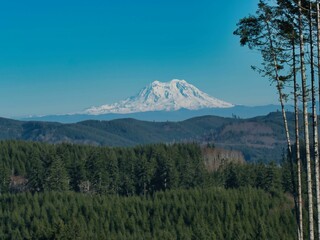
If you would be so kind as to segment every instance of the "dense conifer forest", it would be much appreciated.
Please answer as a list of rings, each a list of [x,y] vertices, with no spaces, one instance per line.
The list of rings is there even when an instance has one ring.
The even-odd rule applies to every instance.
[[[204,158],[202,154],[215,151],[215,146],[208,146],[206,152],[198,144],[159,144],[126,148],[95,147],[82,145],[62,144],[53,145],[40,143],[13,141],[1,141],[0,146],[1,165],[0,226],[0,239],[7,239],[294,239],[296,235],[295,228],[294,204],[291,195],[292,187],[288,163],[281,166],[272,163],[246,164],[237,156],[234,161],[230,161],[233,155],[223,154],[218,150],[220,168],[210,169],[209,158]]]
[[[294,239],[295,233],[294,227],[295,223],[291,210],[292,204],[288,198],[281,194],[273,196],[262,190],[247,188],[228,190],[221,188],[207,188],[209,189],[172,190],[165,192],[159,192],[149,197],[121,197],[113,195],[92,195],[69,192],[22,193],[14,195],[8,194],[0,196],[0,215],[1,223],[0,230],[2,239]]]

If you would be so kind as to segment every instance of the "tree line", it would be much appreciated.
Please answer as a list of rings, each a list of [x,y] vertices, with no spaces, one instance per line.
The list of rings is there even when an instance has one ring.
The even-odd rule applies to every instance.
[[[210,147],[202,147],[197,144],[157,144],[133,147],[99,147],[84,145],[65,144],[67,143],[53,145],[44,143],[17,141],[0,141],[0,193],[39,192],[56,191],[60,192],[69,191],[92,194],[114,194],[120,196],[144,196],[151,195],[155,192],[176,189],[186,189],[216,186],[229,188],[238,187],[251,187],[292,193],[292,182],[288,180],[289,166],[285,161],[281,167],[273,162],[253,164],[245,163],[243,157],[240,152],[224,150],[220,148]]]

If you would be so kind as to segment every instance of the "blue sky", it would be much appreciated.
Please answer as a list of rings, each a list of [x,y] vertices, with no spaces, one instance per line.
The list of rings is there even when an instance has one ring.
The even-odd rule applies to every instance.
[[[176,78],[185,80],[213,96],[232,103],[248,105],[260,105],[278,102],[274,87],[270,87],[268,80],[262,78],[250,69],[250,65],[256,64],[258,57],[256,53],[239,46],[238,38],[232,35],[239,19],[255,11],[257,0],[240,1],[236,0],[225,1],[207,0],[190,1],[156,0],[76,0],[35,1],[12,0],[0,2],[0,116],[8,117],[29,115],[58,114],[80,111],[88,107],[111,103],[136,94],[140,89],[154,80],[167,81]]]

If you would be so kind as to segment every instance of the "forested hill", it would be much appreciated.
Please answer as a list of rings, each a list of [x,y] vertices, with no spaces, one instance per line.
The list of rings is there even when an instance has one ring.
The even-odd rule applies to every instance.
[[[293,201],[290,192],[292,188],[288,162],[280,166],[273,163],[267,164],[236,164],[233,160],[231,164],[225,163],[215,170],[208,165],[208,159],[203,159],[203,149],[196,144],[156,144],[143,146],[115,148],[73,145],[69,144],[49,144],[18,141],[0,141],[0,233],[0,239],[175,239],[293,239],[296,234],[293,209]],[[209,148],[205,151],[215,151],[215,148]]]
[[[133,119],[123,119],[108,121],[85,121],[72,124],[65,124],[50,122],[18,121],[2,118],[0,120],[0,139],[10,139],[56,143],[67,142],[81,144],[86,144],[112,146],[131,146],[139,144],[159,143],[188,142],[213,143],[218,146],[240,150],[244,153],[246,160],[252,161],[261,160],[276,160],[280,157],[285,145],[285,137],[282,125],[282,121],[280,113],[271,113],[266,116],[258,117],[249,119],[227,118],[212,116],[205,116],[193,118],[179,122],[153,122],[141,121]],[[292,131],[293,129],[293,114],[288,114],[289,123]]]

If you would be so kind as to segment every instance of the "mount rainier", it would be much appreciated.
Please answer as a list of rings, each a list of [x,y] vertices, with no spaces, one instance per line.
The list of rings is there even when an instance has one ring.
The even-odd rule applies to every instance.
[[[235,106],[232,104],[212,97],[190,84],[183,80],[175,79],[169,82],[163,82],[155,81],[150,84],[141,90],[137,95],[116,103],[109,105],[104,105],[97,107],[92,107],[84,111],[83,114],[96,115],[107,114],[111,113],[124,114],[140,112],[159,111],[175,111],[181,109],[197,110],[207,108],[229,108]]]
[[[265,115],[271,112],[277,111],[281,108],[277,105],[270,105],[250,107],[251,106],[236,105],[220,100],[210,96],[184,80],[179,80],[175,79],[169,82],[163,82],[155,81],[150,84],[141,90],[137,95],[116,103],[108,105],[104,105],[96,107],[92,107],[80,112],[61,115],[32,116],[25,118],[17,118],[21,120],[34,121],[43,121],[67,123],[73,123],[88,120],[111,120],[125,118],[132,118],[147,121],[180,121],[195,117],[207,115],[213,115],[223,117],[238,117],[245,118]]]

